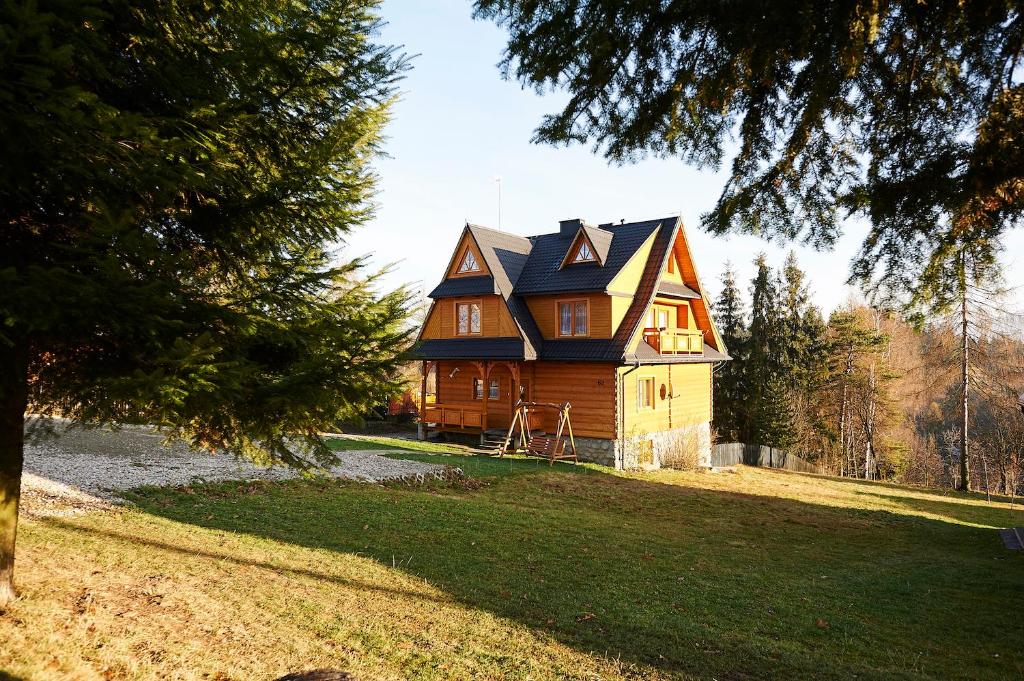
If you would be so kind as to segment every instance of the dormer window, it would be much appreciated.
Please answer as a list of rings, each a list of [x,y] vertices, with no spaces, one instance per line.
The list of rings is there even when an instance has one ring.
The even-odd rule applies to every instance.
[[[458,274],[473,272],[480,272],[480,267],[472,251],[467,249],[464,257],[457,271]]]
[[[560,265],[560,269],[577,264],[591,264],[604,266],[613,236],[611,232],[595,227],[583,226],[578,231],[572,241],[570,242]]]
[[[588,244],[585,240],[581,240],[580,246],[573,261],[574,263],[587,262],[592,262],[596,260]]]

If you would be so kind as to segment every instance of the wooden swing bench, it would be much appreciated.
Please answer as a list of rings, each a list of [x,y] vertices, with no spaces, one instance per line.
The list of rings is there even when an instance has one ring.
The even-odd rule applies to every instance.
[[[519,441],[523,446],[525,455],[548,459],[551,466],[557,460],[571,460],[578,463],[576,448],[568,412],[572,406],[568,403],[560,404],[525,402],[521,400],[517,403],[516,413],[499,456],[503,456],[505,451],[516,439],[516,428],[519,428]],[[558,411],[558,421],[556,435],[532,435],[529,426],[529,411],[537,409],[552,409]]]

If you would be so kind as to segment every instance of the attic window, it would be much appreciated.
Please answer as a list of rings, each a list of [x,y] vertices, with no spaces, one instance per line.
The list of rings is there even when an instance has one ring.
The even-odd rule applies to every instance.
[[[476,272],[480,271],[480,267],[476,259],[471,250],[467,250],[463,259],[456,273]]]
[[[586,240],[582,241],[574,259],[573,260],[574,263],[581,262],[593,262],[595,258]]]

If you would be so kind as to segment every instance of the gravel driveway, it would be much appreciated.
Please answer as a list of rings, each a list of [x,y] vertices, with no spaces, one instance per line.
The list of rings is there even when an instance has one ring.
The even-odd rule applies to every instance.
[[[296,472],[284,467],[263,468],[227,455],[190,452],[183,444],[164,445],[162,436],[145,427],[128,427],[116,432],[103,429],[97,430],[65,429],[63,424],[56,423],[57,436],[26,444],[23,495],[26,511],[33,515],[66,515],[93,509],[106,508],[117,502],[120,492],[146,485],[175,486],[201,481],[244,480],[279,480],[297,476]],[[380,450],[352,450],[339,452],[340,463],[329,471],[334,477],[371,482],[416,477],[440,477],[448,468],[444,466],[419,462],[391,459],[380,455]]]

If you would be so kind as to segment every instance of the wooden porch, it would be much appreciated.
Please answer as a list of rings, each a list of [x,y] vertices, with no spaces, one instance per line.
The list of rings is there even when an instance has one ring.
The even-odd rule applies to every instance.
[[[429,432],[439,432],[482,433],[489,429],[507,429],[515,413],[515,406],[524,390],[529,391],[522,378],[522,363],[517,361],[460,361],[450,376],[442,376],[439,370],[441,360],[426,360],[421,363],[420,423],[419,438],[425,440]],[[468,392],[457,399],[450,393],[454,390],[468,391],[464,377],[460,377],[458,387],[446,385],[442,391],[441,384],[452,382],[456,374],[463,367],[472,367],[472,378],[480,381],[480,395],[477,400]],[[427,402],[427,379],[433,369],[436,373],[438,398],[436,402]],[[491,380],[498,373],[502,374],[498,384],[498,399],[491,395]],[[454,361],[444,360],[450,365]]]

